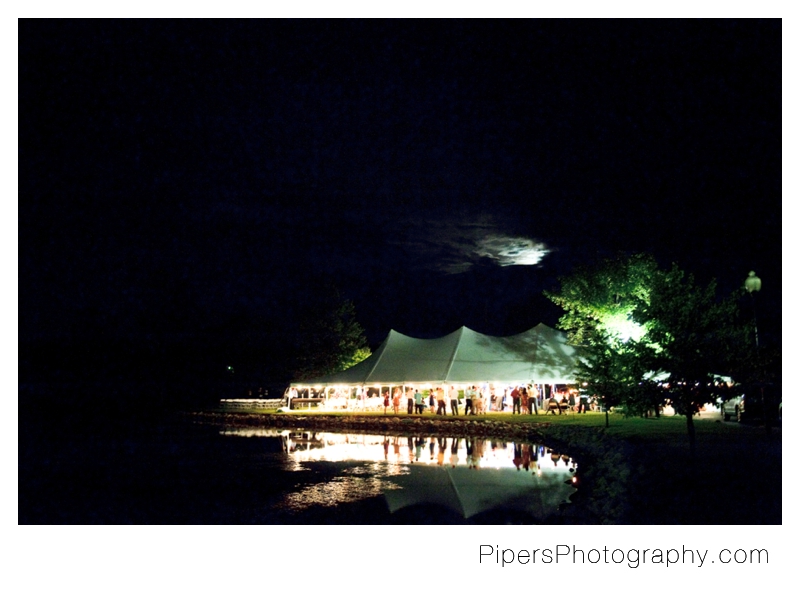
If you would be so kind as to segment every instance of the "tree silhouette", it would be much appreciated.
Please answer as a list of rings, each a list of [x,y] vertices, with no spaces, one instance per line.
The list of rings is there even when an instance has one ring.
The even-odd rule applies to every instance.
[[[351,301],[344,298],[336,287],[329,283],[316,293],[305,306],[304,313],[296,339],[296,362],[294,376],[296,380],[306,380],[344,370],[367,358],[371,353],[366,340],[363,327],[356,320],[355,306]]]

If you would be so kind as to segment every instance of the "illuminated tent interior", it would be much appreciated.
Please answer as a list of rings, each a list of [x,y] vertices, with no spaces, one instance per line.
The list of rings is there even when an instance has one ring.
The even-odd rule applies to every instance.
[[[477,384],[485,382],[513,383],[570,384],[575,382],[575,370],[578,354],[576,348],[567,344],[566,334],[540,323],[534,328],[519,334],[503,337],[485,335],[464,327],[438,339],[416,339],[392,330],[382,344],[369,358],[342,372],[315,379],[292,383],[293,387],[372,386],[428,384]]]

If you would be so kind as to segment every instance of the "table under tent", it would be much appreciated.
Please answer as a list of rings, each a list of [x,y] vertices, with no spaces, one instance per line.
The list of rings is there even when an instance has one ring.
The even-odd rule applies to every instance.
[[[407,395],[419,388],[427,396],[431,389],[443,387],[446,392],[453,385],[462,392],[470,385],[500,391],[512,386],[534,385],[542,398],[547,398],[554,386],[574,384],[579,349],[567,344],[566,334],[540,323],[526,332],[504,337],[485,335],[464,327],[442,337],[434,339],[417,339],[392,330],[380,346],[369,358],[346,370],[335,374],[291,384],[290,390],[298,395],[291,407],[318,405],[328,410],[383,410],[383,393],[394,395],[398,387],[403,392],[402,407],[405,411]]]

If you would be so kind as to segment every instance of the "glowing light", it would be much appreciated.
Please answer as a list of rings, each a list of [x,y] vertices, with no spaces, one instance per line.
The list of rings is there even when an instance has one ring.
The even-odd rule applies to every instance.
[[[499,234],[491,234],[479,240],[476,252],[479,257],[492,259],[500,266],[525,265],[537,265],[548,252],[545,244],[529,238]]]
[[[626,342],[632,339],[636,341],[640,340],[643,336],[645,332],[645,328],[630,319],[628,313],[624,312],[619,312],[607,316],[604,320],[604,325],[607,331],[623,342]]]

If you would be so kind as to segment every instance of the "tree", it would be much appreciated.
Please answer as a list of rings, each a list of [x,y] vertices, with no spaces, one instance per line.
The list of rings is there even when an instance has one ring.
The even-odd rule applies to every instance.
[[[364,335],[364,330],[356,320],[355,307],[352,301],[344,299],[338,290],[329,283],[315,295],[305,306],[299,331],[295,337],[297,354],[294,377],[298,380],[305,380],[342,371],[366,359],[371,353]]]
[[[669,271],[659,273],[653,277],[648,300],[640,300],[632,312],[632,319],[646,327],[646,334],[637,347],[642,357],[652,362],[653,368],[666,376],[661,387],[671,401],[677,413],[685,415],[692,454],[695,447],[695,432],[693,417],[704,405],[729,396],[726,387],[718,380],[722,375],[733,376],[746,354],[743,349],[747,342],[747,326],[742,323],[735,295],[719,301],[716,297],[716,283],[713,279],[707,286],[697,285],[692,274],[686,274],[674,263]]]
[[[578,379],[581,383],[584,394],[596,395],[606,408],[606,425],[608,425],[608,408],[624,405],[627,413],[642,411],[645,403],[657,410],[658,398],[653,398],[652,383],[645,379],[647,360],[636,348],[636,340],[642,337],[645,329],[631,318],[634,308],[643,300],[648,300],[652,279],[657,273],[657,264],[652,256],[645,254],[629,256],[621,254],[588,266],[580,267],[569,276],[560,278],[561,286],[560,292],[544,292],[552,301],[564,309],[565,313],[558,322],[558,327],[567,332],[570,343],[583,347],[584,361],[579,364]]]
[[[581,393],[597,397],[603,405],[606,412],[606,428],[609,424],[608,414],[609,408],[622,406],[625,415],[645,415],[652,411],[658,416],[660,407],[664,405],[664,398],[658,389],[658,383],[652,379],[651,366],[641,352],[636,342],[624,342],[615,337],[607,336],[605,341],[598,341],[584,350],[584,359],[578,363],[577,379],[581,386]]]
[[[643,335],[643,329],[631,320],[631,311],[641,300],[647,301],[652,280],[658,269],[655,259],[647,254],[637,254],[630,256],[620,254],[615,257],[606,259],[592,265],[579,267],[569,276],[560,278],[561,288],[559,292],[545,292],[546,296],[565,311],[558,324],[559,328],[566,331],[572,344],[584,346],[607,342],[608,338],[617,338],[623,343],[632,339],[637,340]]]
[[[732,298],[716,300],[716,284],[713,280],[705,287],[700,286],[675,264],[667,271],[660,270],[652,256],[641,254],[608,259],[593,267],[580,268],[570,276],[561,280],[561,292],[547,295],[567,312],[559,321],[559,327],[568,332],[572,342],[583,345],[586,361],[581,367],[581,378],[589,390],[601,391],[607,405],[625,405],[626,412],[636,414],[656,409],[668,399],[678,412],[686,416],[690,447],[694,453],[695,433],[693,417],[703,405],[728,396],[728,387],[718,379],[724,375],[732,376],[741,366],[748,327],[741,323],[737,302]],[[662,380],[655,383],[655,374]]]

